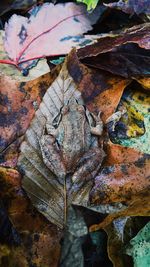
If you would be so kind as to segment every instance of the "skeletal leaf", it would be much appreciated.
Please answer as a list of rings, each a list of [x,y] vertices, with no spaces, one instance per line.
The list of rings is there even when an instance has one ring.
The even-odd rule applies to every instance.
[[[62,182],[56,177],[44,163],[40,147],[39,140],[41,137],[46,121],[50,123],[55,116],[59,114],[60,110],[67,102],[72,100],[75,98],[78,102],[83,104],[83,101],[81,97],[81,93],[77,90],[76,85],[66,69],[66,62],[65,62],[58,76],[51,86],[50,86],[45,94],[32,122],[25,135],[25,140],[21,146],[21,153],[18,164],[25,174],[23,180],[23,187],[33,203],[41,213],[45,215],[50,221],[62,228],[66,222],[67,208],[73,203],[80,205],[87,206],[90,191],[92,186],[93,180],[87,181],[85,184],[80,181],[75,183],[71,181],[71,174],[67,175]],[[99,148],[101,152],[101,161],[104,156],[103,150]]]

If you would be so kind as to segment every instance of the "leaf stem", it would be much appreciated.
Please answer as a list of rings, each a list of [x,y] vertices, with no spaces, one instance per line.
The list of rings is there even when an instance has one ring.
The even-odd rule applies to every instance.
[[[66,183],[66,176],[64,179],[64,225],[66,225],[67,217],[67,196]]]
[[[13,65],[17,67],[17,63],[11,60],[6,60],[8,59],[4,60],[0,60],[1,65],[2,64],[6,64]]]

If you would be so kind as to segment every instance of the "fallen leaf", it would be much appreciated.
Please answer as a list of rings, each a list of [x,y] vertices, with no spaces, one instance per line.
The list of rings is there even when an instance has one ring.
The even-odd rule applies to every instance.
[[[108,225],[116,218],[128,216],[149,216],[149,209],[148,205],[149,201],[149,195],[147,192],[149,191],[150,183],[148,177],[149,177],[150,169],[149,155],[143,155],[144,156],[140,156],[139,159],[132,163],[113,164],[109,166],[104,167],[99,175],[95,179],[95,185],[90,193],[91,204],[95,206],[100,205],[107,204],[111,205],[117,203],[123,204],[117,212],[110,213],[103,221],[96,225],[96,224],[90,227],[90,231],[95,231],[104,227]]]
[[[0,117],[0,153],[6,152],[3,150],[9,150],[8,147],[11,144],[16,141],[16,139],[23,135],[28,127],[33,116],[38,107],[41,100],[44,94],[48,87],[56,77],[59,71],[59,67],[58,66],[55,74],[53,71],[38,78],[32,81],[26,82],[18,82],[7,76],[3,75],[0,78],[0,94],[1,98],[0,109],[1,112]]]
[[[49,220],[61,228],[65,226],[67,213],[69,206],[73,203],[86,206],[88,199],[88,193],[91,188],[93,182],[92,179],[81,184],[81,180],[75,183],[76,187],[74,187],[74,181],[71,180],[72,172],[67,175],[68,178],[61,179],[48,168],[44,162],[39,142],[41,138],[46,120],[50,123],[55,116],[68,101],[73,101],[76,99],[78,102],[84,104],[80,93],[77,89],[73,80],[70,76],[66,67],[66,62],[65,62],[58,76],[53,83],[48,89],[38,109],[32,122],[25,135],[25,140],[20,147],[21,153],[17,164],[24,174],[22,185],[35,207]],[[100,157],[99,158],[99,167],[105,155],[105,154],[102,148],[99,148]],[[92,169],[93,164],[91,161],[90,165]]]
[[[138,15],[142,13],[148,14],[149,16],[150,12],[150,4],[149,0],[119,0],[120,1],[116,2],[105,4],[104,5],[111,8],[116,8],[125,12],[126,13],[134,15],[132,14],[136,13]]]
[[[96,43],[88,46],[89,47],[79,49],[77,53],[78,57],[81,59],[88,57],[96,56],[102,53],[104,53],[112,51],[117,47],[124,44],[131,43],[135,43],[139,45],[139,47],[146,49],[150,49],[149,35],[149,31],[150,23],[146,23],[138,25],[137,25],[119,32],[113,32],[108,34],[104,34],[98,39]]]
[[[131,257],[127,256],[125,251],[127,246],[129,242],[137,233],[148,221],[148,217],[123,217],[125,218],[120,218],[115,220],[109,225],[105,228],[106,233],[107,231],[108,239],[108,255],[112,262],[114,267],[134,266]],[[129,252],[130,254],[130,249]]]
[[[82,62],[88,66],[104,70],[117,75],[120,75],[126,78],[131,78],[135,77],[144,76],[145,78],[150,75],[150,59],[147,50],[140,48],[135,44],[131,43],[131,44],[122,45],[122,46],[114,48],[112,52],[103,53],[93,57],[88,57],[82,60]]]
[[[138,233],[129,243],[129,244],[126,249],[126,253],[131,256],[132,256],[133,260],[135,266],[139,267],[141,266],[148,267],[150,263],[150,248],[149,244],[150,232],[150,222],[148,222]]]
[[[144,89],[149,90],[150,90],[150,78],[140,78],[136,80],[142,85]]]
[[[56,227],[45,220],[45,218],[38,213],[33,207],[25,195],[21,187],[21,179],[20,174],[16,170],[8,168],[4,168],[0,167],[0,185],[2,190],[0,194],[1,199],[7,207],[7,212],[11,222],[13,223],[14,231],[18,232],[20,239],[18,246],[14,245],[9,246],[9,243],[5,248],[4,254],[6,261],[6,265],[2,266],[7,267],[9,261],[14,267],[16,264],[20,264],[18,266],[28,267],[31,263],[36,265],[38,267],[43,266],[47,267],[52,266],[57,266],[59,258],[60,252],[60,246],[59,242],[61,237],[61,231],[58,232]],[[5,251],[7,251],[7,256],[5,252]],[[0,248],[1,251],[1,245]]]
[[[110,134],[111,140],[120,144],[124,146],[129,146],[133,148],[137,149],[142,152],[150,154],[150,149],[148,145],[147,145],[149,141],[150,135],[150,126],[149,122],[150,116],[149,111],[150,99],[148,89],[149,91],[149,83],[144,80],[140,82],[145,84],[146,90],[144,90],[142,86],[135,82],[131,83],[129,88],[125,92],[119,105],[119,106],[124,107],[125,107],[128,113],[128,117],[131,119],[127,122],[124,120],[121,121],[120,126],[118,123],[118,128],[115,128],[115,132],[116,136],[115,138]],[[120,129],[126,130],[121,133]],[[121,134],[125,136],[124,140],[121,135]],[[119,127],[123,126],[123,122],[124,124],[124,128]],[[128,138],[129,135],[132,138]]]
[[[109,166],[104,167],[99,175],[95,179],[95,185],[92,189],[91,196],[91,203],[95,203],[98,204],[102,203],[123,202],[127,202],[131,200],[135,195],[142,194],[145,189],[148,189],[150,185],[148,178],[150,173],[149,156],[143,156],[133,163],[120,164],[116,164]]]
[[[23,63],[29,61],[29,66],[36,59],[48,56],[65,54],[69,52],[71,48],[77,45],[87,45],[92,41],[85,38],[82,34],[92,29],[92,24],[94,24],[99,17],[101,10],[97,9],[91,14],[88,14],[84,6],[72,3],[60,4],[55,5],[51,3],[46,3],[42,5],[34,8],[30,12],[30,17],[28,18],[21,16],[13,15],[5,26],[5,34],[4,45],[9,57],[12,60],[1,60],[0,62],[3,63],[12,64],[21,68]],[[46,45],[41,45],[42,42]]]
[[[142,158],[143,155],[142,152],[139,151],[129,147],[125,147],[117,144],[115,144],[110,141],[106,143],[108,144],[107,145],[106,148],[105,148],[107,156],[104,163],[105,166],[109,166],[117,164],[125,164],[131,162],[129,163],[133,163],[137,161],[138,161],[138,159]]]
[[[125,88],[131,81],[118,76],[115,76],[103,71],[98,71],[94,69],[89,68],[82,64],[80,62],[74,50],[68,55],[67,65],[69,73],[72,77],[77,85],[79,91],[81,91],[84,100],[86,104],[90,111],[93,111],[99,109],[102,111],[102,118],[105,123],[107,118],[111,116],[115,111],[120,101],[122,95]]]
[[[36,62],[36,64],[32,68],[28,70],[27,74],[25,77],[25,72],[22,72],[14,66],[9,64],[0,64],[0,75],[6,75],[10,77],[12,77],[12,79],[19,81],[24,82],[35,79],[36,78],[49,72],[49,67],[47,63],[46,59],[41,59]],[[7,60],[8,58],[8,56],[4,48],[3,37],[4,39],[4,31],[1,30],[0,33],[0,58],[3,60]]]

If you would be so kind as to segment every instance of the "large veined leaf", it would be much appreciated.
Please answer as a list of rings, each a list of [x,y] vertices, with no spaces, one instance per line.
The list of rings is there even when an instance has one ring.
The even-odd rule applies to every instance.
[[[94,24],[99,17],[100,13],[100,9],[96,9],[92,14],[88,14],[85,6],[72,3],[60,4],[55,5],[51,3],[46,3],[40,6],[35,7],[31,10],[29,18],[21,16],[13,15],[5,26],[5,34],[4,45],[9,57],[11,60],[7,62],[5,60],[4,62],[0,61],[1,63],[5,63],[17,65],[30,60],[30,64],[33,64],[33,60],[47,56],[59,55],[68,53],[72,47],[79,47],[84,46],[90,43],[98,37],[94,36],[92,37],[86,36],[82,34],[92,29],[92,24]]]
[[[78,103],[83,104],[81,94],[78,90],[66,67],[66,62],[65,62],[58,76],[51,86],[50,86],[45,94],[32,122],[25,135],[25,140],[21,146],[21,153],[18,164],[25,174],[23,180],[23,187],[32,201],[32,203],[36,206],[38,210],[52,222],[62,228],[65,224],[66,220],[67,210],[72,203],[79,205],[88,206],[89,195],[93,182],[92,178],[84,183],[81,181],[71,181],[71,174],[60,181],[60,179],[54,175],[45,164],[42,157],[42,153],[40,148],[39,139],[41,138],[46,121],[52,122],[53,118],[58,115],[62,107],[69,101],[74,101],[75,98],[78,102]],[[101,163],[105,155],[102,149],[99,147],[100,156],[99,156]]]

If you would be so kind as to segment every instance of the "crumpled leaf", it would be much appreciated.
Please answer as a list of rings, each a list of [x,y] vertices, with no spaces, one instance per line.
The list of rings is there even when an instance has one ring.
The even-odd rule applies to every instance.
[[[95,44],[89,45],[88,47],[79,49],[77,53],[79,58],[82,59],[86,57],[90,57],[99,55],[99,54],[108,52],[112,51],[117,47],[124,44],[131,43],[135,43],[139,45],[139,47],[146,49],[150,49],[149,34],[150,30],[150,23],[146,23],[138,25],[137,25],[119,32],[114,32],[107,34],[102,34]]]
[[[150,14],[150,4],[149,0],[119,0],[120,1],[106,4],[104,5],[111,8],[116,8],[125,12],[126,13],[134,15],[132,14],[136,13],[138,15],[142,13],[144,13],[148,15]]]
[[[88,193],[91,188],[93,182],[92,179],[81,184],[80,183],[81,181],[76,182],[76,189],[74,186],[75,182],[71,180],[72,173],[68,174],[62,181],[47,167],[43,160],[42,153],[39,144],[39,140],[42,136],[43,130],[45,126],[45,122],[51,123],[56,114],[60,112],[61,108],[69,101],[74,101],[76,100],[83,105],[83,101],[81,97],[81,93],[77,90],[76,86],[73,80],[70,76],[66,67],[66,62],[65,62],[58,76],[53,83],[48,89],[38,109],[32,122],[25,135],[25,141],[22,143],[20,148],[21,152],[18,162],[19,169],[23,171],[24,177],[22,183],[22,185],[30,198],[34,206],[49,220],[61,228],[65,227],[68,207],[73,203],[80,205],[86,206],[88,201]],[[100,164],[105,156],[103,149],[99,147],[100,159]]]
[[[77,0],[77,2],[81,2],[87,5],[87,10],[90,11],[91,11],[96,8],[97,5],[99,0]]]
[[[135,44],[131,43],[132,44],[127,44],[114,48],[112,52],[109,52],[92,57],[88,57],[82,60],[82,62],[88,66],[108,71],[113,74],[120,75],[126,78],[131,78],[135,77],[144,76],[145,78],[150,75],[150,58],[148,53],[147,50],[140,48]]]
[[[33,63],[33,60],[47,56],[66,54],[70,51],[72,47],[77,46],[84,46],[90,43],[93,37],[87,36],[87,38],[82,34],[92,29],[92,24],[94,24],[99,17],[101,10],[97,9],[91,14],[88,14],[84,6],[72,3],[60,4],[55,5],[51,3],[46,3],[42,5],[34,8],[30,12],[30,17],[28,18],[22,16],[18,16],[14,14],[5,25],[5,34],[4,45],[9,57],[12,60],[4,61],[0,61],[2,63],[12,64],[21,68],[24,68],[23,63],[26,62],[25,68],[27,68],[27,60],[29,65]],[[93,36],[94,41],[98,36]]]
[[[149,267],[150,265],[150,242],[149,244],[150,236],[150,222],[148,222],[144,227],[144,228],[140,230],[136,236],[129,242],[129,244],[126,249],[126,253],[131,256],[132,256],[134,262],[134,266],[137,267],[142,267],[140,266]]]

